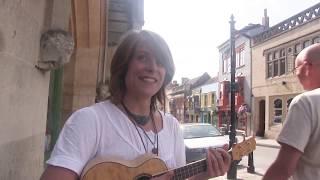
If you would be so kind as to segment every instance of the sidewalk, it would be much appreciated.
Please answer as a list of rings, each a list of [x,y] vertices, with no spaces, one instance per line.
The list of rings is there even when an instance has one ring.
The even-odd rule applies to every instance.
[[[247,172],[247,167],[242,165],[238,165],[237,168],[237,180],[261,180],[266,170],[267,169],[263,169],[256,167],[255,168],[255,173],[252,174]],[[260,146],[274,148],[280,148],[280,146],[275,139],[265,139],[261,137],[255,137],[256,139],[257,146]],[[210,179],[211,180],[227,180],[227,175],[224,176]]]
[[[274,139],[265,139],[261,137],[257,137],[257,136],[255,137],[256,141],[256,145],[259,146],[269,147],[274,148],[278,148],[278,149],[280,148],[280,144]]]
[[[253,174],[247,172],[247,168],[243,166],[238,166],[237,169],[237,180],[261,180],[263,176],[264,172],[262,174],[259,169],[255,169],[255,173]],[[209,180],[227,180],[227,175],[220,177],[212,178]]]

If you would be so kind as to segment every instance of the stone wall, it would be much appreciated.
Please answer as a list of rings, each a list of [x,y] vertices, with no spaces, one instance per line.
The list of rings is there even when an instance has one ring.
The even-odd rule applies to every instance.
[[[51,1],[37,0],[5,0],[0,2],[0,96],[0,179],[8,180],[16,180],[20,179],[29,180],[39,179],[43,169],[45,130],[47,115],[47,106],[50,76],[50,72],[42,72],[35,67],[39,57],[40,38],[42,33],[51,28],[66,28],[68,23],[70,8],[69,1],[59,1],[55,0]]]

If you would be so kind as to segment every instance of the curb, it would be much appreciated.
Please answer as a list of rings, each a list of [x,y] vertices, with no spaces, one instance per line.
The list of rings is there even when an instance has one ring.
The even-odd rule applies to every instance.
[[[269,144],[265,143],[261,143],[257,142],[256,145],[258,146],[267,147],[280,149],[280,145]]]

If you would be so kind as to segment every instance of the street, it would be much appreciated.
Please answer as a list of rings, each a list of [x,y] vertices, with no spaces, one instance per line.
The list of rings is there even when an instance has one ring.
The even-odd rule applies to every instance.
[[[255,173],[253,174],[247,173],[248,161],[248,157],[243,157],[242,161],[239,164],[237,168],[237,178],[242,180],[255,180],[262,179],[263,174],[265,173],[268,168],[275,159],[278,153],[279,149],[278,148],[259,146],[257,146],[255,151],[254,152],[254,161]],[[227,179],[225,174],[225,176],[223,177],[213,178],[210,180],[218,180]]]

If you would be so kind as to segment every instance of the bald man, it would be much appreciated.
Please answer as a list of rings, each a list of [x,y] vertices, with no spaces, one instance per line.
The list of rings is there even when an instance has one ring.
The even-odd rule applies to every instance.
[[[295,180],[311,180],[320,179],[320,44],[316,43],[306,48],[301,51],[296,58],[294,72],[299,80],[300,83],[306,91],[293,99],[290,105],[287,118],[277,140],[281,145],[279,153],[274,163],[269,168],[264,176],[263,180],[288,180],[290,177]]]

